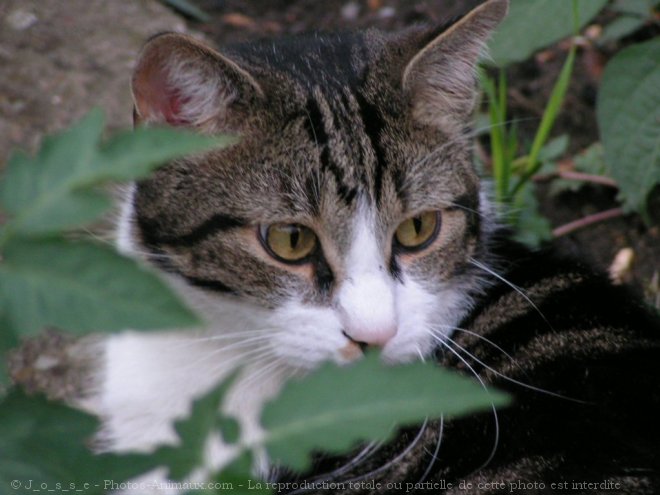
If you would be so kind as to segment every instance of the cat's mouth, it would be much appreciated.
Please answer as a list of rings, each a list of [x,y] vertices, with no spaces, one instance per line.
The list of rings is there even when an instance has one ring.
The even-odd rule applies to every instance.
[[[353,362],[359,359],[363,356],[366,349],[366,344],[349,341],[346,345],[339,350],[339,353],[344,360],[348,363]]]
[[[353,344],[353,346],[356,346],[363,354],[365,351],[369,346],[370,345],[366,342],[359,341],[353,338],[344,330],[342,330],[342,334],[349,340],[349,344]]]

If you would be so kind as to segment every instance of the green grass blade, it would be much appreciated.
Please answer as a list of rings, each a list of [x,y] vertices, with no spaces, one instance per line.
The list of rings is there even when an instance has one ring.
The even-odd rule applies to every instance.
[[[542,164],[539,160],[539,153],[547,141],[564,101],[565,97],[571,78],[576,55],[576,45],[572,45],[568,55],[560,73],[560,75],[553,88],[550,98],[546,107],[539,127],[534,138],[530,152],[527,158],[527,165],[524,173],[517,183],[512,192],[512,196],[517,194],[525,183],[539,170]]]
[[[483,72],[481,74],[481,82],[488,99],[488,109],[490,122],[489,131],[491,147],[492,163],[492,170],[495,181],[496,202],[500,203],[504,202],[508,195],[508,175],[510,171],[505,158],[505,148],[504,123],[501,117],[506,115],[506,109],[502,110],[506,105],[506,99],[500,100],[501,93],[496,87],[495,82]]]

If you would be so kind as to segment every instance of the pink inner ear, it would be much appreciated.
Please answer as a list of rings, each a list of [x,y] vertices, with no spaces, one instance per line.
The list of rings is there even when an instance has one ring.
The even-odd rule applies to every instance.
[[[168,124],[174,126],[185,126],[191,124],[190,120],[183,117],[183,109],[188,102],[189,98],[182,96],[179,89],[168,85],[167,81],[167,77],[163,70],[148,70],[141,74],[135,82],[134,90],[136,102],[140,115],[145,119],[152,122],[164,121]]]
[[[163,111],[163,115],[168,124],[175,126],[189,125],[190,121],[181,117],[182,106],[188,101],[184,101],[178,92],[170,92],[169,98],[167,97],[169,104],[168,108]]]

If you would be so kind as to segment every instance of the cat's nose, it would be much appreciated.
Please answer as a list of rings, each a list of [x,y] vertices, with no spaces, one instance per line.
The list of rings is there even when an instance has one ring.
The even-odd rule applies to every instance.
[[[397,333],[396,328],[393,324],[392,326],[383,326],[375,328],[345,328],[343,334],[350,340],[358,345],[362,351],[365,351],[367,347],[373,346],[378,347],[384,347]]]
[[[369,346],[383,347],[397,334],[397,318],[395,309],[394,290],[392,282],[386,274],[376,271],[358,274],[343,283],[338,294],[338,308],[345,336],[354,342]]]

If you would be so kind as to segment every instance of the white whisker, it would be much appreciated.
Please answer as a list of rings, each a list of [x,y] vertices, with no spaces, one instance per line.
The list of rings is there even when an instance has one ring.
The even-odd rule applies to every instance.
[[[475,377],[481,385],[485,392],[490,396],[490,392],[484,381],[469,363],[456,351],[445,342],[445,337],[441,335],[436,335],[433,331],[428,332],[443,346],[457,357],[469,370]],[[499,420],[495,404],[491,401],[491,408],[493,413],[495,428],[495,434],[494,445],[488,458],[479,469],[481,469],[488,465],[494,457],[499,443]]]
[[[451,339],[448,339],[448,342],[456,346],[461,351],[468,355],[473,360],[489,371],[503,379],[520,386],[534,391],[562,399],[585,404],[588,402],[581,400],[565,396],[548,390],[533,386],[510,377],[501,373],[489,366],[479,359],[472,353]]]
[[[443,434],[444,428],[444,415],[440,415],[440,422],[438,431],[438,435],[434,451],[432,454],[425,449],[427,453],[431,454],[431,460],[425,471],[420,479],[419,478],[418,485],[424,482],[430,473],[434,465],[438,458],[438,455],[442,441]]]
[[[539,315],[543,320],[549,327],[550,329],[554,330],[552,326],[545,316],[538,307],[524,291],[519,287],[512,283],[489,267],[475,259],[470,256],[469,262],[478,268],[488,273],[507,285],[515,291],[525,299]]]
[[[419,443],[427,427],[428,421],[427,419],[421,426],[419,431],[411,443],[400,453],[395,457],[380,467],[367,473],[345,481],[345,483],[350,483],[370,478],[386,470],[393,465],[397,464],[402,459]]]
[[[357,467],[362,464],[377,451],[382,447],[382,442],[374,442],[369,443],[349,461],[345,464],[334,470],[328,473],[325,473],[314,477],[309,480],[312,484],[320,483],[330,481],[344,474],[352,469]]]
[[[285,361],[281,357],[271,354],[267,355],[263,358],[264,361],[268,361],[268,359],[274,357],[275,359],[268,364],[258,369],[257,373],[250,375],[243,385],[246,389],[250,387],[255,383],[262,379],[266,375],[277,370],[285,367]]]
[[[383,465],[369,472],[347,480],[342,480],[342,483],[347,484],[354,483],[361,480],[367,479],[384,471],[396,464],[410,452],[420,441],[427,426],[427,420],[425,420],[417,434],[410,444],[401,452],[395,457]],[[381,442],[373,442],[365,448],[358,456],[364,451],[365,453],[357,464],[352,466],[348,466],[344,472],[351,468],[362,463],[382,446]],[[294,495],[300,493],[307,493],[311,488],[301,488],[290,493],[290,495]],[[333,478],[324,478],[328,480]],[[318,478],[314,478],[316,481]],[[338,469],[343,470],[343,468]]]
[[[189,363],[190,369],[195,369],[206,362],[215,358],[228,358],[211,363],[217,366],[208,369],[210,374],[217,371],[230,370],[236,367],[237,364],[245,364],[249,361],[245,359],[249,357],[251,358],[258,357],[264,354],[271,352],[271,350],[266,348],[257,346],[245,352],[237,354],[232,354],[228,356],[222,356],[225,351],[223,348],[215,349],[193,363]],[[185,367],[182,371],[186,371]]]
[[[439,328],[445,328],[449,329],[453,331],[457,331],[465,333],[471,335],[480,339],[486,342],[506,356],[512,363],[520,368],[520,367],[516,362],[516,360],[501,347],[493,342],[493,341],[475,332],[466,329],[453,326],[449,325],[436,324],[435,326]]]

